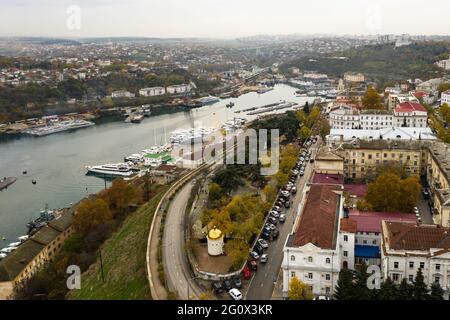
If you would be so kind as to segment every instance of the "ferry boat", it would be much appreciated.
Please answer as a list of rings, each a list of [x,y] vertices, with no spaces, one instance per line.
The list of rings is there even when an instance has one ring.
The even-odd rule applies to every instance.
[[[206,97],[205,97],[197,99],[197,101],[201,102],[204,105],[210,104],[220,101],[220,99],[216,97],[212,96],[208,96]]]
[[[80,120],[76,119],[77,120],[70,120],[58,122],[55,122],[50,125],[45,126],[26,130],[22,132],[27,134],[39,137],[70,130],[93,126],[96,124],[92,122],[84,120]]]
[[[59,214],[59,213],[53,210],[49,210],[47,206],[46,207],[46,208],[40,211],[40,214],[38,218],[33,221],[30,221],[27,225],[28,231],[28,235],[29,235],[40,229],[45,226],[51,221],[55,219]]]
[[[0,179],[0,191],[4,189],[7,189],[8,187],[9,186],[17,181],[17,178],[15,177],[5,177],[2,179]]]
[[[113,177],[129,177],[133,175],[134,171],[132,170],[132,166],[127,163],[120,163],[116,164],[109,164],[93,166],[86,166],[87,172],[88,173],[101,175]]]

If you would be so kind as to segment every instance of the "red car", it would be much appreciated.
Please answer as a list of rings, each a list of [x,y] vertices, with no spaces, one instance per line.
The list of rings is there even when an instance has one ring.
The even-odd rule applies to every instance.
[[[245,266],[242,272],[242,275],[245,280],[249,280],[251,278],[252,274],[249,268],[247,267],[249,266]]]

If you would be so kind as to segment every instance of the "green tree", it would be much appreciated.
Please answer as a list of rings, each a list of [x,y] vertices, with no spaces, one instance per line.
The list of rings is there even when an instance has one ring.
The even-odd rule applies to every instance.
[[[375,89],[371,86],[369,86],[362,100],[362,104],[365,109],[383,109],[382,99],[381,97]]]
[[[443,294],[444,296],[444,291],[440,285],[439,283],[434,282],[431,286],[430,299],[433,300],[444,300]]]
[[[424,277],[421,268],[419,268],[416,274],[416,276],[413,282],[413,300],[427,300],[429,297],[428,290],[427,286],[424,281]]]
[[[303,109],[303,111],[307,116],[310,112],[310,109],[309,104],[310,103],[306,102]]]
[[[367,267],[364,263],[358,267],[357,273],[356,282],[354,286],[354,295],[356,299],[361,300],[369,300],[371,296],[371,292],[367,286],[368,275],[367,271]]]
[[[220,185],[216,183],[211,183],[209,187],[209,200],[213,202],[219,201],[223,195],[222,189]]]
[[[307,285],[301,281],[296,277],[294,277],[290,280],[289,285],[289,287],[288,296],[290,300],[311,300],[313,299],[313,295],[311,291]]]
[[[413,288],[411,284],[410,285],[406,279],[407,278],[403,278],[399,286],[397,294],[397,300],[411,300],[413,296]]]
[[[342,269],[339,274],[337,285],[335,289],[334,298],[338,300],[351,300],[355,297],[354,292],[353,276],[351,272],[347,269]]]
[[[311,134],[311,130],[305,125],[303,126],[299,129],[299,134],[298,134],[301,139],[304,140],[308,139],[309,138]]]
[[[379,300],[396,300],[398,297],[398,289],[396,285],[391,279],[389,276],[381,285],[380,290],[378,297]]]

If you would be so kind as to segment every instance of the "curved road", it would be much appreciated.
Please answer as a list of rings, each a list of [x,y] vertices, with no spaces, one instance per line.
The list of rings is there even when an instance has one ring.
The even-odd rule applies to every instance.
[[[167,284],[171,292],[176,292],[178,299],[188,300],[198,298],[202,290],[196,284],[194,280],[190,280],[194,277],[190,269],[189,263],[186,256],[185,249],[185,213],[187,204],[193,187],[193,183],[189,181],[181,190],[177,192],[169,206],[166,217],[163,238],[163,259],[164,269],[167,280]]]

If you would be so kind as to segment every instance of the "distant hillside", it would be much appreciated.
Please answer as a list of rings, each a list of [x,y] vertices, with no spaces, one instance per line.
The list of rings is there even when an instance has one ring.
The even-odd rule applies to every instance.
[[[409,46],[397,48],[393,45],[374,45],[355,48],[331,55],[300,58],[282,65],[281,69],[284,73],[288,73],[290,67],[298,67],[303,70],[314,70],[336,76],[342,76],[346,71],[362,72],[367,76],[381,80],[398,80],[412,78],[416,78],[427,79],[441,75],[444,72],[433,64],[437,61],[447,58],[450,51],[450,42],[425,42],[421,43],[415,43]],[[337,56],[347,57],[347,60],[332,59]]]

